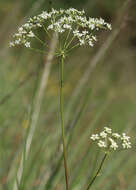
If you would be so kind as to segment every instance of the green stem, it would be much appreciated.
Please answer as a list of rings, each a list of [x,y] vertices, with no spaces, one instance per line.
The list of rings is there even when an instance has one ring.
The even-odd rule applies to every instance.
[[[73,46],[73,47],[68,50],[68,52],[75,48],[79,46],[79,43]]]
[[[64,49],[66,47],[67,41],[69,37],[71,30],[69,30],[64,44]]]
[[[43,23],[42,25],[44,30],[47,34],[50,39],[51,39],[51,37],[49,33],[45,27]]]
[[[65,138],[64,123],[64,118],[63,103],[63,94],[64,78],[64,55],[62,55],[61,59],[60,74],[60,108],[61,124],[62,135],[63,149],[64,164],[65,172],[65,178],[66,186],[66,190],[69,190],[68,178],[68,174],[67,161],[66,151]]]
[[[75,37],[74,35],[67,45],[65,45],[65,49],[67,49],[70,45],[74,39]]]
[[[92,185],[99,174],[101,170],[105,160],[108,154],[106,152],[103,158],[97,171],[95,175],[91,181],[88,185],[86,190],[89,190]]]
[[[46,45],[45,44],[36,34],[35,37],[42,45]]]

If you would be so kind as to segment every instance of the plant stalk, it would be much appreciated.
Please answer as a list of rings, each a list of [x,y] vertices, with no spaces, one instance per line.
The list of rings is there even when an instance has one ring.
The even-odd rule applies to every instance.
[[[63,150],[64,164],[65,174],[66,190],[69,190],[68,175],[67,161],[66,150],[65,137],[64,122],[64,116],[63,105],[64,107],[63,100],[63,94],[64,78],[64,56],[63,54],[61,58],[60,73],[60,110],[61,124],[62,136]]]
[[[99,176],[101,170],[105,160],[108,154],[106,152],[103,158],[97,171],[95,175],[91,181],[88,185],[86,190],[89,190],[92,185],[96,179],[97,177],[98,176]]]

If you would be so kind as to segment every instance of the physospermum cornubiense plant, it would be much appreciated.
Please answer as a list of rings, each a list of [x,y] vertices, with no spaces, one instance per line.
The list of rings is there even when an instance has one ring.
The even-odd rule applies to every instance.
[[[101,30],[111,30],[111,25],[102,19],[94,18],[87,17],[84,10],[80,11],[73,8],[70,8],[66,10],[61,9],[57,10],[52,9],[50,12],[45,11],[40,14],[29,19],[26,23],[19,27],[17,33],[13,35],[13,40],[10,44],[10,47],[14,47],[23,46],[31,50],[45,54],[47,54],[49,49],[48,40],[42,39],[40,33],[43,32],[50,40],[52,37],[52,35],[54,32],[58,39],[57,46],[53,56],[59,57],[60,67],[60,116],[61,120],[62,140],[63,148],[64,164],[65,172],[66,190],[69,190],[68,168],[67,163],[67,159],[65,133],[64,123],[63,98],[64,76],[64,66],[65,58],[70,54],[71,50],[78,47],[87,45],[88,46],[93,47],[97,40],[97,33]],[[115,133],[112,133],[109,128],[105,128],[104,131],[99,134],[92,135],[91,139],[97,142],[98,146],[104,149],[106,152],[101,164],[100,166],[100,170],[107,155],[110,150],[115,150],[119,147],[115,140],[121,140],[123,148],[130,148],[130,142],[126,138],[125,134],[121,136]],[[87,190],[91,187],[97,176],[97,174],[89,184]],[[37,43],[34,42],[39,42],[39,46]]]

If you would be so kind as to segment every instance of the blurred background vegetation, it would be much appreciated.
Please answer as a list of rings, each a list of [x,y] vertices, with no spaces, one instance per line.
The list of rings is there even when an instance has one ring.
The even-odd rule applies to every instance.
[[[21,48],[14,50],[9,49],[8,44],[12,35],[21,24],[29,17],[39,13],[43,10],[48,10],[52,7],[57,9],[73,7],[79,9],[85,9],[88,16],[95,17],[101,17],[112,24],[112,32],[101,32],[99,36],[99,40],[95,48],[80,48],[73,51],[71,55],[67,58],[65,66],[65,87],[64,91],[65,99],[65,122],[68,145],[68,162],[71,190],[79,190],[84,188],[90,176],[94,174],[102,157],[103,153],[96,149],[89,139],[91,133],[98,131],[106,125],[110,126],[114,130],[118,132],[124,131],[133,137],[136,137],[136,0],[116,0],[112,1],[108,0],[55,0],[33,0],[21,1],[1,0],[0,5],[0,112],[0,190],[12,190],[13,185],[19,164],[25,140],[25,135],[29,126],[30,114],[33,103],[33,99],[36,87],[40,78],[44,64],[44,60],[43,55],[26,50]],[[65,190],[65,185],[63,163],[61,159],[62,152],[60,138],[61,133],[59,115],[59,84],[58,63],[54,59],[51,69],[46,90],[45,91],[37,127],[34,135],[30,152],[23,175],[21,190]],[[97,190],[101,189],[108,190],[136,190],[136,149],[114,153],[107,160],[100,177],[98,177],[92,189]]]

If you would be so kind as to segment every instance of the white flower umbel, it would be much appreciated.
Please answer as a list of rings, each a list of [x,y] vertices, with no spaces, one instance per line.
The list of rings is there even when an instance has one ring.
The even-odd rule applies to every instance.
[[[90,138],[92,140],[96,142],[97,146],[105,152],[105,153],[96,172],[96,173],[92,179],[92,175],[91,178],[91,179],[87,186],[87,190],[89,190],[92,185],[96,179],[99,175],[101,171],[103,165],[107,157],[111,151],[114,151],[123,149],[127,149],[131,148],[131,146],[130,137],[128,136],[124,133],[120,134],[112,132],[112,129],[108,127],[104,127],[104,130],[102,131],[98,134],[92,134]],[[102,23],[105,21],[101,20],[99,21]]]
[[[60,35],[65,32],[70,32],[71,36],[69,37],[69,35],[67,36],[70,38],[69,41],[72,39],[76,39],[77,46],[88,45],[92,47],[95,45],[93,44],[97,41],[96,34],[95,36],[97,30],[103,29],[107,29],[111,30],[111,25],[103,20],[102,18],[98,19],[99,18],[87,18],[84,10],[82,11],[77,10],[73,8],[70,8],[66,10],[59,9],[61,10],[55,10],[53,9],[49,12],[45,11],[38,15],[31,18],[24,24],[20,27],[18,28],[18,32],[14,35],[13,36],[14,40],[10,43],[10,47],[21,45],[23,45],[28,48],[31,48],[30,43],[32,39],[33,38],[38,39],[36,35],[35,36],[35,31],[39,28],[44,30],[47,34],[51,31],[53,31],[59,35]],[[44,44],[44,39],[43,42]]]
[[[131,146],[130,137],[128,136],[124,133],[121,134],[121,135],[117,133],[113,133],[112,131],[113,130],[107,127],[104,127],[104,130],[102,131],[98,134],[92,134],[90,138],[91,140],[96,141],[97,145],[101,148],[103,148],[103,149],[108,151],[120,149],[118,148],[127,149],[131,148]]]

